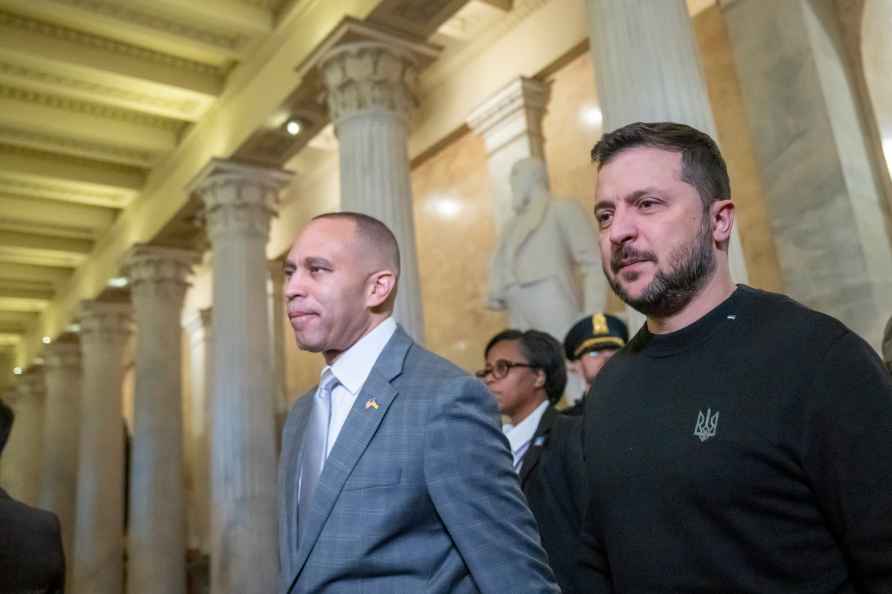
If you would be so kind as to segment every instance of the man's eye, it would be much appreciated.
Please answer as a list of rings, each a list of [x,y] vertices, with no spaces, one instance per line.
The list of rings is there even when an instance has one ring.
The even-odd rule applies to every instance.
[[[609,224],[612,217],[612,213],[608,211],[601,211],[595,214],[595,218],[598,223],[602,228]]]
[[[658,204],[656,200],[648,199],[644,199],[639,202],[638,207],[645,210],[655,207]]]

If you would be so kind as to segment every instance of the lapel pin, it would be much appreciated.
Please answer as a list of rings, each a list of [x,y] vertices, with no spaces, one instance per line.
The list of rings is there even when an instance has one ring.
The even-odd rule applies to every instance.
[[[546,440],[544,436],[537,436],[533,442],[533,447],[540,447],[544,445]]]
[[[379,409],[379,405],[375,399],[370,399],[365,403],[365,407],[367,410],[370,408],[377,410]]]

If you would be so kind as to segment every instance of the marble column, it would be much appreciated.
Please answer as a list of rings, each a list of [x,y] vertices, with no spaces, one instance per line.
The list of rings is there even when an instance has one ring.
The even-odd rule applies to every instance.
[[[839,318],[878,349],[882,342],[883,328],[892,305],[892,253],[888,228],[888,210],[879,183],[878,165],[871,154],[862,103],[848,61],[833,0],[791,0],[767,3],[751,0],[740,0],[721,5],[736,61],[738,77],[753,136],[785,289],[791,296],[809,306]]]
[[[52,511],[57,514],[60,522],[66,559],[72,559],[76,508],[78,457],[81,418],[82,384],[82,364],[79,341],[65,338],[52,343],[46,347],[44,356],[45,364],[45,378],[47,391],[44,429],[43,472],[39,502],[39,507]],[[73,565],[68,561],[67,570],[70,576]]]
[[[280,438],[282,428],[288,412],[288,403],[286,391],[285,374],[286,361],[285,338],[286,313],[284,291],[283,259],[276,259],[268,262],[269,277],[270,281],[268,293],[269,298],[272,378],[274,383],[273,401],[276,423],[276,451],[279,452],[281,448]]]
[[[197,254],[183,250],[138,244],[132,248],[125,261],[125,272],[129,277],[137,330],[134,396],[134,430],[130,482],[130,512],[127,583],[127,594],[150,594],[156,592],[171,594],[185,594],[186,582],[185,562],[186,548],[185,498],[183,472],[181,313],[187,281]]]
[[[548,92],[547,85],[537,80],[519,76],[479,105],[468,117],[467,122],[472,131],[482,137],[487,151],[490,188],[492,195],[493,212],[497,232],[501,232],[502,227],[512,214],[512,194],[510,186],[510,174],[513,164],[524,158],[535,157],[545,160],[542,120],[546,111]]]
[[[44,369],[39,366],[31,368],[20,377],[11,405],[15,414],[15,420],[3,456],[5,480],[11,496],[27,504],[36,505],[39,497],[42,463],[42,456],[45,416],[45,384]]]
[[[130,304],[90,300],[82,302],[80,321],[83,364],[82,397],[74,549],[73,578],[75,594],[119,594],[123,591],[124,517],[124,422],[122,415],[122,387],[125,350],[131,331]]]
[[[394,317],[416,341],[423,341],[423,315],[418,267],[408,149],[408,134],[411,113],[415,103],[416,62],[411,53],[385,43],[363,42],[341,45],[329,51],[322,59],[319,65],[327,93],[328,110],[338,138],[340,164],[341,210],[361,212],[379,219],[391,229],[399,244],[402,261]]]
[[[190,186],[204,201],[209,235],[213,251],[213,281],[214,389],[211,407],[211,585],[215,594],[267,594],[278,587],[275,425],[274,420],[267,286],[266,244],[268,239],[270,218],[275,212],[278,192],[292,177],[287,172],[250,166],[230,161],[214,160],[203,169]]]
[[[189,413],[190,424],[186,431],[187,441],[187,495],[189,499],[187,522],[189,548],[206,555],[210,549],[210,408],[213,382],[213,354],[212,307],[201,310],[183,326],[189,338],[189,371],[188,375],[190,388]]]
[[[690,125],[710,135],[718,142],[717,132],[698,55],[693,29],[685,0],[587,0],[591,22],[591,48],[603,121],[603,130],[610,131],[633,122],[673,121]],[[729,245],[729,263],[732,276],[736,282],[747,283],[746,263],[736,225]],[[643,322],[643,316],[632,310],[626,309],[633,334]]]

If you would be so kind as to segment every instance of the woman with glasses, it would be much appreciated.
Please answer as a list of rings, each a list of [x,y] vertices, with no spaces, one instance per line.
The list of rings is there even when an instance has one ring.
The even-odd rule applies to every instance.
[[[488,342],[484,351],[485,365],[476,375],[483,381],[496,400],[500,411],[510,422],[503,426],[524,493],[538,523],[543,546],[548,554],[550,563],[564,594],[570,594],[580,591],[576,584],[576,556],[584,494],[578,469],[582,469],[580,419],[561,414],[553,406],[561,399],[567,380],[567,375],[562,344],[548,334],[537,330],[522,331],[510,329],[499,333]]]

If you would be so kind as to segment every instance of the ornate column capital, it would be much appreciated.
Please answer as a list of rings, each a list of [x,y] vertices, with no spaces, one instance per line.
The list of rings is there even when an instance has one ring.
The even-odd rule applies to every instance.
[[[535,137],[538,141],[531,144],[539,149],[540,153],[543,142],[542,119],[545,113],[549,95],[547,84],[534,79],[521,76],[515,79],[480,104],[467,118],[467,123],[473,132],[483,137],[488,153],[492,154],[522,135]],[[535,153],[533,156],[544,156]]]
[[[125,274],[129,277],[131,290],[135,298],[146,297],[155,297],[181,301],[189,284],[187,280],[191,272],[193,264],[198,261],[199,255],[193,251],[140,244],[136,244],[131,249],[125,261]]]
[[[56,341],[46,346],[44,353],[45,366],[48,372],[61,369],[80,369],[81,363],[81,354],[79,342],[62,342]]]
[[[371,41],[341,44],[322,56],[319,66],[327,93],[327,102],[330,116],[335,125],[352,116],[373,112],[382,112],[394,114],[402,118],[408,123],[413,109],[418,103],[416,91],[417,83],[417,61],[410,52],[386,43]]]
[[[193,178],[186,190],[200,196],[205,206],[208,234],[212,241],[224,235],[232,234],[260,236],[266,238],[268,234],[270,217],[275,215],[279,191],[290,182],[294,172],[285,170],[251,165],[230,160],[213,159]]]
[[[94,300],[83,300],[81,304],[80,321],[81,329],[80,333],[82,344],[87,345],[101,344],[113,341],[119,341],[125,339],[131,334],[132,328],[131,305],[124,303],[101,302]]]

